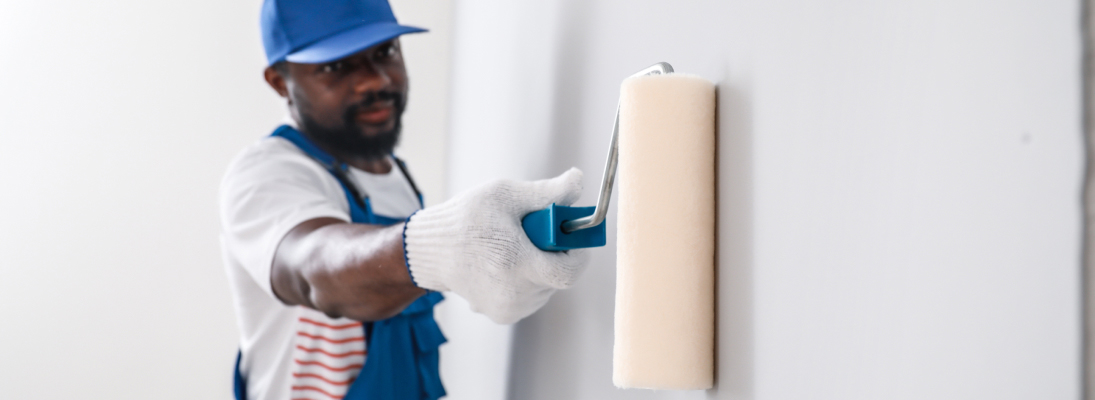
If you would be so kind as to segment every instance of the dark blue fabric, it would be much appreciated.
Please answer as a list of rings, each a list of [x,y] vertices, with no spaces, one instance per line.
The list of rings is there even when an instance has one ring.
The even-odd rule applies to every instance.
[[[245,381],[240,369],[240,365],[242,358],[242,352],[238,352],[237,357],[233,382],[234,395],[237,400],[247,400],[247,390]]]
[[[446,340],[433,318],[433,306],[443,299],[440,293],[431,292],[417,300],[396,317],[374,322],[369,340],[369,354],[359,376],[345,396],[344,400],[375,399],[438,399],[446,394],[438,375],[438,349]]]
[[[368,355],[365,363],[343,400],[436,400],[446,394],[439,376],[439,346],[447,341],[433,317],[433,307],[445,298],[439,293],[432,291],[413,302],[399,314],[389,319],[363,324],[368,345]],[[271,135],[289,140],[338,177],[332,169],[346,170],[346,166],[318,148],[300,132],[284,124]],[[353,197],[351,189],[339,179],[348,198],[352,222],[357,223],[388,225],[402,222],[405,220],[373,214],[368,198],[364,199],[364,210]],[[239,368],[240,360],[238,356],[235,377],[235,392],[237,400],[246,400],[246,384]]]

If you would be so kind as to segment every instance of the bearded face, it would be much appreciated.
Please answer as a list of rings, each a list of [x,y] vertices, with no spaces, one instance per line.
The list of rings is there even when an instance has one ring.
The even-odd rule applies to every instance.
[[[393,39],[339,60],[321,64],[285,63],[272,67],[283,80],[285,95],[289,100],[290,109],[302,132],[324,149],[345,161],[351,159],[366,160],[382,158],[390,154],[398,142],[401,128],[401,117],[406,105],[407,91],[407,76],[397,38]]]

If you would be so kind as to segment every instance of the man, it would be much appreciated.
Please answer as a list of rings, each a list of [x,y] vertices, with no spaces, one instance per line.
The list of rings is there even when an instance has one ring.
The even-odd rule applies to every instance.
[[[237,361],[236,396],[240,399],[437,399],[445,394],[437,373],[437,347],[446,340],[433,320],[432,307],[442,298],[439,291],[452,291],[466,298],[474,309],[500,323],[512,323],[539,309],[556,289],[569,287],[585,265],[584,252],[543,252],[533,247],[520,226],[522,216],[555,203],[569,204],[579,197],[581,173],[573,169],[554,179],[534,182],[497,182],[471,190],[437,206],[423,209],[421,198],[404,164],[391,154],[400,132],[400,119],[407,100],[408,81],[398,36],[424,30],[398,24],[386,0],[266,0],[262,9],[262,33],[269,67],[263,72],[267,82],[287,102],[290,118],[269,136],[243,150],[230,165],[221,186],[222,241],[241,331],[241,354]]]

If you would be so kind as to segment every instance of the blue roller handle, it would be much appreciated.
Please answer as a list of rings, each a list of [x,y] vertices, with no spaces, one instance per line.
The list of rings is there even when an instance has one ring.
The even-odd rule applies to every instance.
[[[563,222],[591,215],[594,213],[596,207],[570,207],[553,204],[548,208],[530,213],[522,219],[522,226],[532,243],[538,248],[545,251],[563,251],[572,249],[604,246],[606,242],[605,221],[596,226],[568,233],[564,233],[561,228]]]

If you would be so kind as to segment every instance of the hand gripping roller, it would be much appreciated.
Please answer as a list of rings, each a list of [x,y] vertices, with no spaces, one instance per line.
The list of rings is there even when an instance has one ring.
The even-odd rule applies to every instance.
[[[535,246],[544,251],[563,251],[572,249],[604,246],[606,242],[605,220],[609,204],[618,162],[619,110],[618,104],[603,177],[596,207],[572,207],[553,204],[545,209],[533,212],[522,218],[522,226],[528,237]],[[631,76],[636,76],[669,74],[673,72],[672,66],[665,62],[659,62]]]

